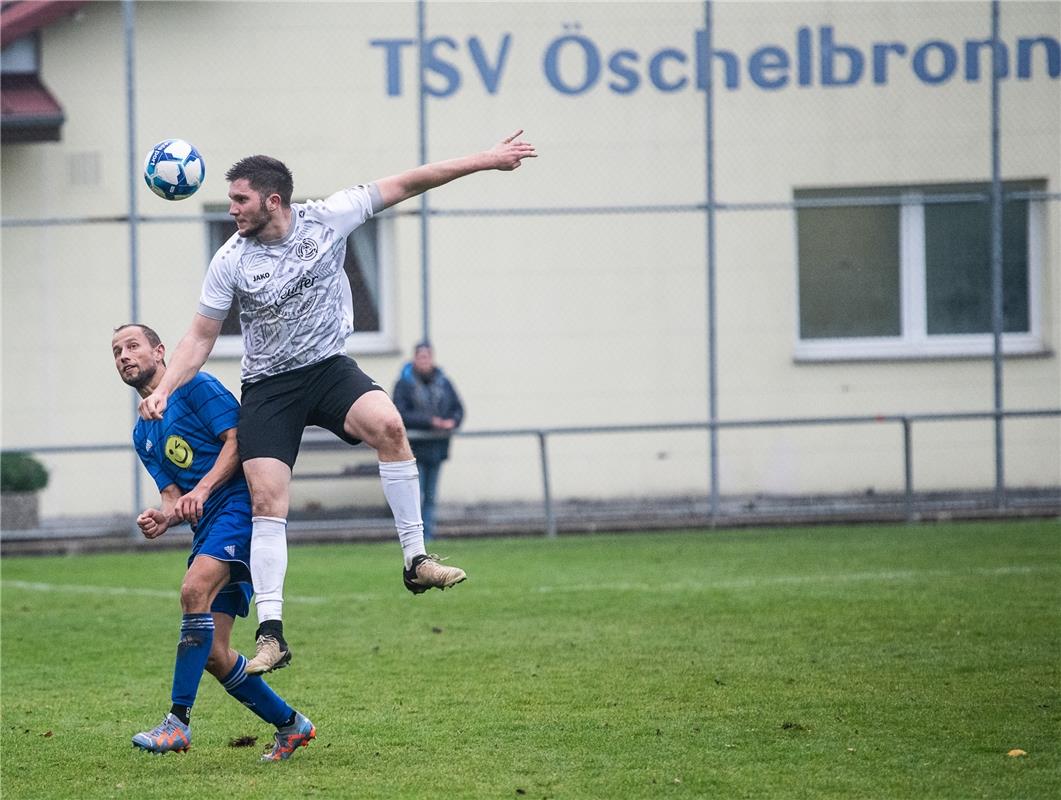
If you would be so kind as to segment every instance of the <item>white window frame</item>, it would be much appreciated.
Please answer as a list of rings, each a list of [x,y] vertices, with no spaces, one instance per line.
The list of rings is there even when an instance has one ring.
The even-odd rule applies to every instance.
[[[977,357],[991,356],[995,349],[991,333],[940,335],[929,335],[927,329],[924,194],[916,191],[908,191],[901,194],[903,204],[900,210],[900,293],[902,334],[895,337],[862,337],[801,340],[799,328],[800,314],[799,279],[796,280],[796,309],[793,358],[796,362]],[[1045,352],[1041,331],[1041,298],[1044,234],[1046,223],[1046,203],[1028,199],[1028,298],[1029,330],[1025,332],[1004,332],[1001,339],[1002,352],[1007,355],[1031,355]],[[796,270],[799,270],[798,215],[793,214]]]
[[[377,254],[379,261],[379,306],[378,310],[380,330],[373,332],[355,332],[346,340],[346,353],[352,356],[394,353],[398,348],[396,330],[396,317],[394,308],[395,246],[394,238],[396,234],[395,215],[391,212],[373,216],[378,227]],[[242,336],[234,335],[219,336],[213,349],[212,356],[227,358],[241,358],[244,354]],[[206,239],[208,252],[207,265],[214,254],[210,247],[209,225],[207,228]]]

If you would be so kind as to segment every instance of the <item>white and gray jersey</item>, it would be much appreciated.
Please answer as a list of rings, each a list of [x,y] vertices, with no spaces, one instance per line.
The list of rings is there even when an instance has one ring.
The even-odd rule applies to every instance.
[[[289,233],[281,240],[266,242],[234,234],[213,256],[205,278],[198,311],[206,317],[225,320],[234,298],[238,299],[243,338],[242,382],[250,382],[316,363],[345,351],[345,340],[353,331],[353,312],[350,285],[344,269],[347,236],[382,208],[382,200],[375,183],[341,190],[324,200],[291,205],[292,223]]]

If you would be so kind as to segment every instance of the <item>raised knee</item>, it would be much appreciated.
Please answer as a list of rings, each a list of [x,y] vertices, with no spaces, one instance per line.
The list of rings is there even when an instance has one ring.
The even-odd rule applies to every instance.
[[[393,409],[378,414],[359,430],[348,423],[345,430],[349,435],[362,439],[368,444],[379,451],[393,452],[397,449],[401,449],[407,441],[406,431],[400,415],[397,410]]]
[[[396,412],[388,415],[382,422],[382,430],[381,435],[387,441],[393,444],[399,444],[406,440],[406,430],[400,415]]]

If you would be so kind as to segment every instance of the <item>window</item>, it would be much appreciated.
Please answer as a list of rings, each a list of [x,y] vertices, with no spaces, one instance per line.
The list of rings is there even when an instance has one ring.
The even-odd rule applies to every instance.
[[[34,33],[29,35],[20,37],[4,47],[0,51],[0,69],[5,75],[18,74],[37,74],[39,70],[40,56],[39,52],[40,48],[38,34]]]
[[[21,143],[59,141],[64,117],[63,108],[41,81],[39,76],[40,56],[40,46],[38,34],[32,33],[12,41],[0,50],[0,99],[2,106],[2,124],[0,128],[0,140],[4,143]]]
[[[390,234],[392,219],[386,215],[371,218],[359,227],[348,237],[344,268],[350,282],[353,305],[355,331],[346,344],[351,353],[385,352],[394,348],[393,337],[391,332],[388,298],[389,287],[387,263],[388,259],[387,238]],[[208,216],[208,260],[236,231],[236,226],[227,214],[227,206],[209,205],[205,210]],[[238,356],[243,354],[238,302],[234,302],[228,316],[223,322],[221,333],[214,351],[218,355]]]
[[[930,186],[797,190],[798,320],[797,359],[813,360],[896,357],[986,355],[992,352],[989,183]],[[1042,351],[1037,314],[1043,219],[1041,204],[1027,198],[1027,193],[1044,189],[1044,184],[1007,182],[1003,187],[1003,349],[1010,354]]]

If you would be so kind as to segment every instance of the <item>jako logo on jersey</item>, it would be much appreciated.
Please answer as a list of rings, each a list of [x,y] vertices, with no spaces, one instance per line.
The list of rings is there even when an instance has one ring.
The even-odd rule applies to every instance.
[[[150,452],[154,446],[152,441],[148,438],[145,443],[145,451]]]
[[[301,296],[305,290],[313,286],[316,280],[316,276],[304,275],[292,280],[286,285],[282,289],[276,303],[278,306],[283,304],[294,297]]]
[[[254,275],[253,278],[254,281],[258,281],[263,280],[270,277],[271,273],[270,272],[267,272]]]
[[[305,261],[312,260],[318,254],[318,244],[312,239],[307,238],[299,242],[296,249],[296,253],[300,259]]]
[[[190,467],[194,458],[194,454],[192,449],[185,439],[177,435],[172,435],[166,440],[165,450],[165,454],[168,459],[177,466],[182,469]]]

